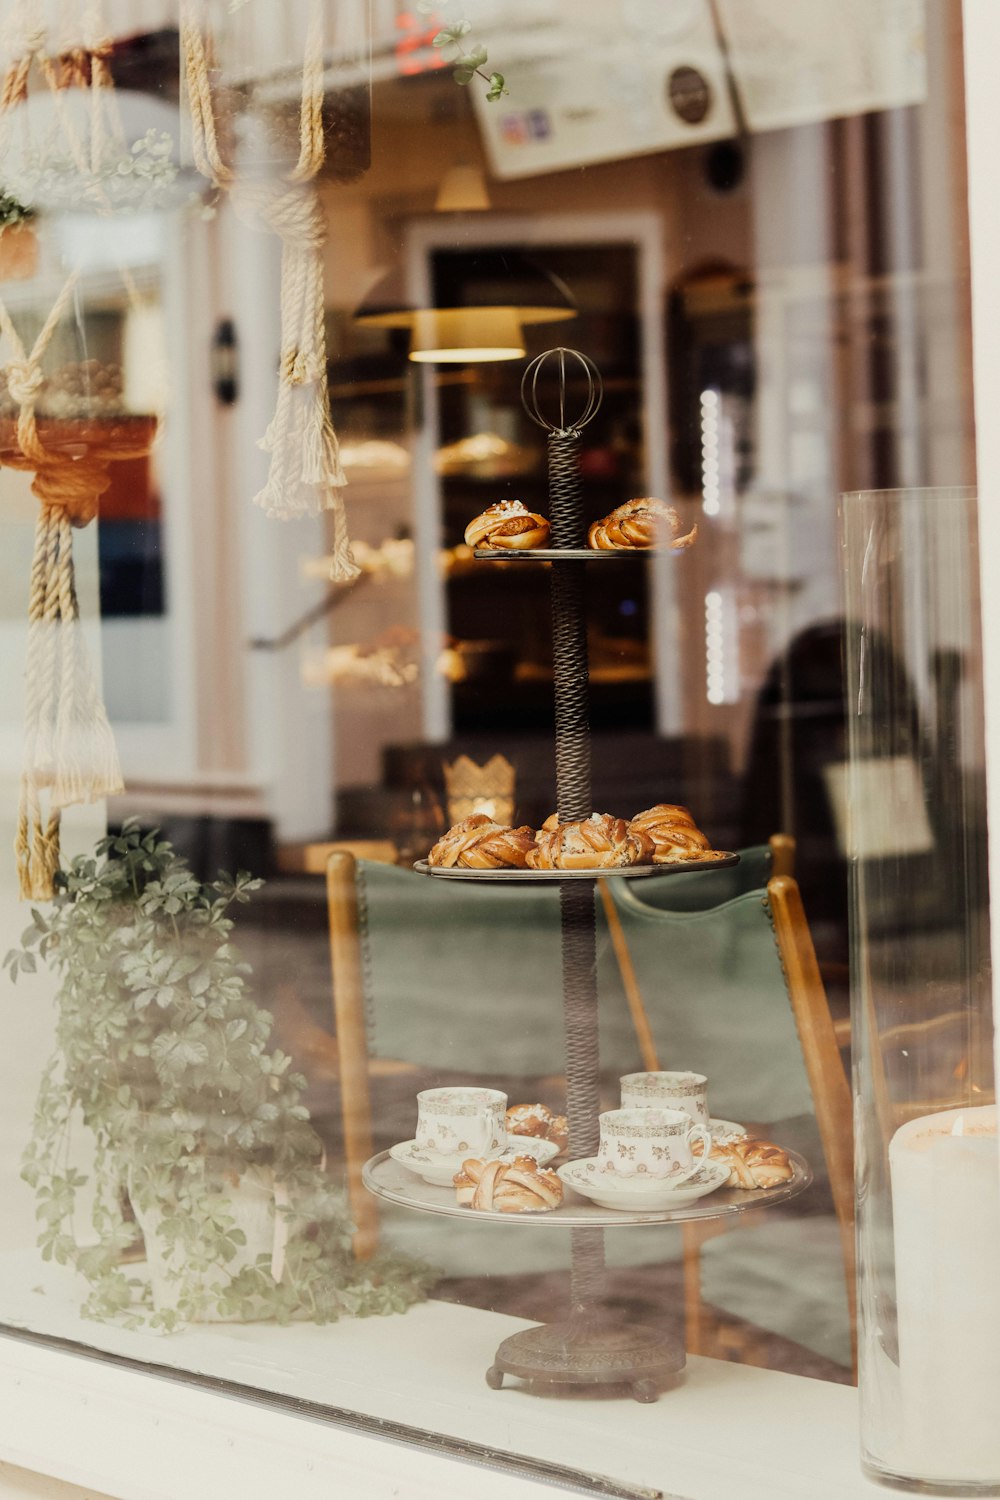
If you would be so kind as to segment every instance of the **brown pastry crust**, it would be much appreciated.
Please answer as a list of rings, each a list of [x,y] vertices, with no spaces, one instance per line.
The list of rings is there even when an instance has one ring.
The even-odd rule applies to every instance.
[[[633,833],[626,822],[609,814],[593,814],[589,819],[579,822],[553,825],[551,816],[536,836],[536,847],[527,853],[527,866],[535,870],[558,869],[593,869],[616,868],[649,862],[653,849],[652,841],[641,831]]]
[[[593,550],[619,550],[658,547],[680,550],[690,547],[696,541],[698,529],[696,525],[685,535],[681,535],[681,521],[674,507],[654,497],[645,497],[631,500],[618,507],[601,520],[592,524],[588,532],[588,546]]]
[[[506,1116],[507,1134],[543,1139],[556,1143],[561,1151],[568,1147],[568,1124],[565,1115],[556,1115],[543,1103],[513,1105],[507,1109]]]
[[[435,867],[451,868],[458,867],[474,869],[525,868],[527,854],[535,848],[535,837],[532,829],[526,825],[516,828],[498,824],[483,814],[474,814],[455,825],[436,842],[427,856],[428,864]]]
[[[540,1167],[531,1157],[523,1156],[506,1163],[470,1159],[463,1162],[462,1169],[454,1178],[457,1200],[460,1206],[503,1212],[544,1212],[559,1206],[563,1196],[562,1182],[554,1171]]]
[[[785,1150],[774,1143],[756,1140],[739,1140],[728,1143],[718,1143],[711,1148],[710,1157],[728,1166],[729,1175],[725,1186],[747,1189],[762,1189],[775,1187],[791,1180],[794,1174],[794,1168]]]
[[[698,829],[688,809],[680,805],[663,803],[646,810],[631,820],[630,831],[643,833],[651,840],[653,847],[653,862],[657,864],[672,864],[728,857],[728,853],[712,851],[708,837]]]
[[[545,546],[550,536],[550,523],[541,515],[530,511],[519,501],[502,501],[494,504],[467,525],[464,535],[465,543],[472,547],[483,547],[504,550],[528,550]]]

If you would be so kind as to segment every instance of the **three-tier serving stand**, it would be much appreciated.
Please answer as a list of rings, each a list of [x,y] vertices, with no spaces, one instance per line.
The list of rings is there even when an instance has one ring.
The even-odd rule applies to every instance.
[[[363,1182],[377,1196],[425,1212],[524,1225],[568,1227],[571,1237],[571,1312],[567,1319],[522,1330],[502,1342],[485,1377],[498,1390],[507,1374],[552,1385],[627,1384],[636,1400],[651,1401],[682,1371],[686,1357],[681,1340],[655,1326],[626,1322],[602,1309],[605,1229],[724,1217],[791,1198],[812,1181],[808,1165],[792,1152],[794,1178],[779,1188],[753,1192],[724,1189],[687,1207],[655,1211],[609,1211],[589,1204],[567,1203],[548,1213],[509,1214],[458,1207],[453,1190],[422,1184],[383,1151],[364,1166]],[[521,396],[529,417],[547,432],[551,547],[520,552],[477,548],[475,558],[484,562],[549,562],[553,637],[557,810],[559,823],[578,822],[591,816],[591,762],[585,580],[586,564],[642,558],[647,550],[595,551],[587,547],[579,458],[582,431],[596,415],[602,400],[602,380],[595,365],[578,351],[558,348],[539,356],[525,369]],[[589,872],[441,869],[420,861],[415,868],[433,877],[478,881],[559,882],[569,1150],[571,1160],[596,1156],[599,1143],[599,1067],[596,920],[597,878],[637,878],[699,868],[697,861],[675,866],[637,866]],[[554,416],[546,416],[541,399],[542,381],[554,372]],[[576,415],[568,411],[570,383],[582,383],[584,398]],[[716,870],[739,857],[699,866]]]

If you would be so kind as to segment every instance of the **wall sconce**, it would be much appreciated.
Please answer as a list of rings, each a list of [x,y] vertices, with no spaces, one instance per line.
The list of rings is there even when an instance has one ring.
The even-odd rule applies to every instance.
[[[210,361],[212,388],[220,405],[234,405],[238,398],[238,346],[235,325],[232,319],[226,318],[217,323],[212,339]]]

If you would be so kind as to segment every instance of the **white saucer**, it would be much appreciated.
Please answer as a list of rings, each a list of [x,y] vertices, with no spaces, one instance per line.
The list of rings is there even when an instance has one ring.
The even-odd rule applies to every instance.
[[[710,1159],[699,1167],[698,1171],[685,1181],[676,1185],[652,1178],[622,1180],[611,1174],[598,1171],[598,1158],[586,1158],[555,1168],[565,1185],[606,1209],[626,1211],[659,1211],[686,1206],[722,1186],[729,1177],[729,1166]]]
[[[508,1145],[502,1153],[480,1153],[469,1151],[449,1157],[439,1157],[417,1150],[415,1141],[411,1140],[392,1146],[388,1152],[391,1158],[433,1186],[452,1187],[454,1175],[461,1170],[463,1161],[477,1157],[511,1162],[517,1156],[531,1156],[539,1165],[544,1166],[560,1153],[558,1144],[541,1138],[516,1136],[508,1138]]]
[[[714,1144],[728,1144],[736,1140],[746,1139],[748,1132],[746,1127],[735,1122],[713,1118],[708,1121]]]

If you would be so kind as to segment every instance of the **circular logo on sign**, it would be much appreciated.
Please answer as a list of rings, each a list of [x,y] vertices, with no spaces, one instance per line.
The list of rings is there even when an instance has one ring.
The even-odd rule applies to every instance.
[[[711,89],[707,79],[699,70],[691,66],[681,66],[672,71],[667,81],[667,96],[670,104],[677,116],[687,124],[694,125],[701,123],[709,113],[712,101]]]

